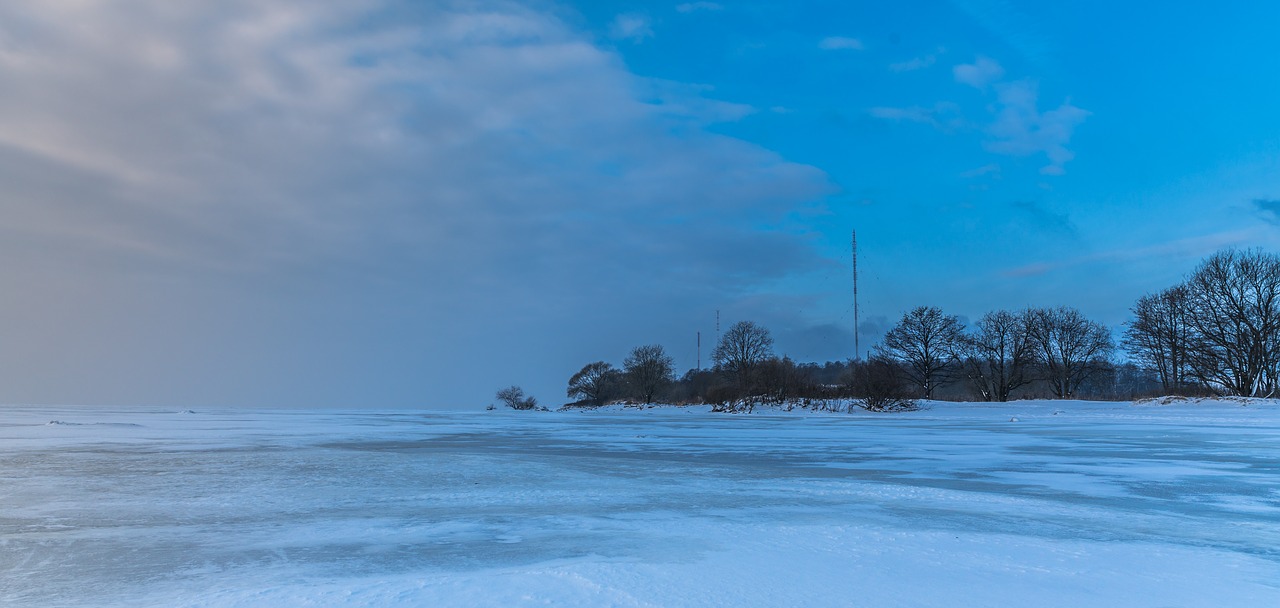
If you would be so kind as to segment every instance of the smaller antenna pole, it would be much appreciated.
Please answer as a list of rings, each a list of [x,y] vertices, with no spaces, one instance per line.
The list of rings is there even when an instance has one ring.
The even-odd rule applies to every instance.
[[[700,330],[697,333],[697,364],[696,368],[699,372],[701,370],[700,361],[700,354],[701,350],[700,339]]]
[[[854,327],[855,349],[855,360],[861,360],[860,354],[859,333],[858,286],[857,259],[857,252],[856,229],[851,234],[852,262],[852,269],[854,309]]]

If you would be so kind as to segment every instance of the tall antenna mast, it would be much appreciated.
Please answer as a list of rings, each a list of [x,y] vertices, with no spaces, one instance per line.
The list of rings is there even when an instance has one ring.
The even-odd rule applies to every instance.
[[[857,249],[856,230],[851,230],[852,265],[853,297],[854,332],[855,346],[855,360],[860,360],[859,327],[858,286],[857,257]]]
[[[696,370],[701,371],[700,359],[701,347],[700,334],[700,330],[697,333],[697,363]]]

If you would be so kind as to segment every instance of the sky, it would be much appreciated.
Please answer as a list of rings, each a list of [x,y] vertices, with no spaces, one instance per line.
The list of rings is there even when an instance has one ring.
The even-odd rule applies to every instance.
[[[158,0],[51,0],[0,7],[0,402],[164,406],[483,407],[501,387],[517,383],[548,406],[564,403],[566,379],[589,361],[620,363],[635,345],[662,344],[682,371],[707,362],[719,325],[752,320],[771,330],[777,351],[799,361],[844,360],[854,355],[850,232],[858,234],[860,341],[864,351],[909,308],[927,304],[972,321],[990,310],[1065,305],[1118,329],[1137,297],[1173,285],[1218,248],[1280,246],[1280,3],[1168,3],[1153,12],[1140,3],[971,0],[898,2],[243,0],[187,4]]]

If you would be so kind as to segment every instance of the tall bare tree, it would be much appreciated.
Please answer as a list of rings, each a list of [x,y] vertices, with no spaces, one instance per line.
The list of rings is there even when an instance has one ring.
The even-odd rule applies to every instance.
[[[1141,297],[1132,308],[1134,319],[1127,324],[1122,344],[1131,357],[1144,368],[1155,372],[1165,392],[1174,391],[1185,387],[1189,383],[1191,372],[1191,351],[1194,334],[1190,317],[1189,288],[1183,284],[1157,293]]]
[[[1226,250],[1215,254],[1201,264],[1187,282],[1190,324],[1194,332],[1191,362],[1195,374],[1207,384],[1237,395],[1248,396],[1268,396],[1274,394],[1280,381],[1280,257],[1257,250],[1244,251]]]
[[[1002,310],[988,313],[975,324],[974,331],[965,338],[965,372],[976,390],[987,401],[1008,401],[1012,392],[1030,382],[1029,369],[1035,361],[1035,351],[1030,335],[1026,314]]]
[[[621,374],[609,363],[602,361],[596,361],[588,364],[571,377],[568,383],[567,396],[573,398],[588,401],[594,405],[601,405],[616,391],[620,384]]]
[[[920,306],[903,315],[899,323],[886,334],[881,344],[876,346],[876,352],[882,356],[902,362],[910,381],[921,388],[921,392],[926,399],[932,399],[936,389],[953,379],[951,372],[963,344],[963,326],[955,315],[945,315],[939,308]]]
[[[674,360],[664,352],[662,345],[647,345],[634,348],[624,362],[624,374],[630,390],[647,404],[652,403],[656,394],[674,381]]]
[[[1060,398],[1073,398],[1081,384],[1095,374],[1108,368],[1114,345],[1110,331],[1107,327],[1086,318],[1077,310],[1068,306],[1049,309],[1030,309],[1025,313],[1030,337],[1035,345],[1039,361],[1044,371],[1044,377],[1054,395]]]
[[[723,335],[712,353],[712,359],[718,369],[730,378],[741,391],[750,388],[752,376],[760,364],[772,356],[773,339],[767,329],[750,321],[741,321],[730,327]]]

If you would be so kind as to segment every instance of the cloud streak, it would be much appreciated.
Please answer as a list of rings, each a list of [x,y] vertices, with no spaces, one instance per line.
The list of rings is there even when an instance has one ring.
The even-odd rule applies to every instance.
[[[888,69],[893,72],[905,72],[921,70],[932,66],[936,63],[938,58],[946,50],[939,48],[936,53],[932,53],[901,62],[897,62],[889,64]]]
[[[1255,211],[1265,222],[1270,224],[1280,226],[1280,200],[1270,199],[1255,199],[1251,201]]]
[[[610,36],[616,39],[640,42],[655,35],[652,26],[652,20],[646,15],[638,13],[619,14],[611,23],[609,28]]]
[[[718,11],[723,9],[722,5],[718,3],[705,1],[683,3],[676,5],[676,11],[682,13],[689,13],[701,11]]]
[[[984,91],[989,85],[1003,78],[1005,71],[998,63],[988,58],[979,56],[973,64],[960,64],[953,67],[953,76],[957,82],[968,85]]]
[[[868,114],[879,119],[927,124],[944,131],[951,131],[965,127],[965,122],[961,115],[959,106],[949,102],[939,102],[930,107],[915,106],[903,107],[893,107],[883,106],[868,108]]]
[[[1257,232],[1250,230],[1224,232],[1185,238],[1143,247],[1113,249],[1079,256],[1073,258],[1044,262],[1038,262],[1008,269],[999,273],[1006,278],[1022,278],[1038,276],[1075,267],[1104,263],[1131,263],[1139,260],[1174,258],[1185,260],[1193,260],[1205,257],[1223,248],[1237,246],[1256,240]]]
[[[820,49],[829,51],[852,50],[863,50],[864,46],[860,39],[840,36],[833,36],[822,39],[818,45]]]

